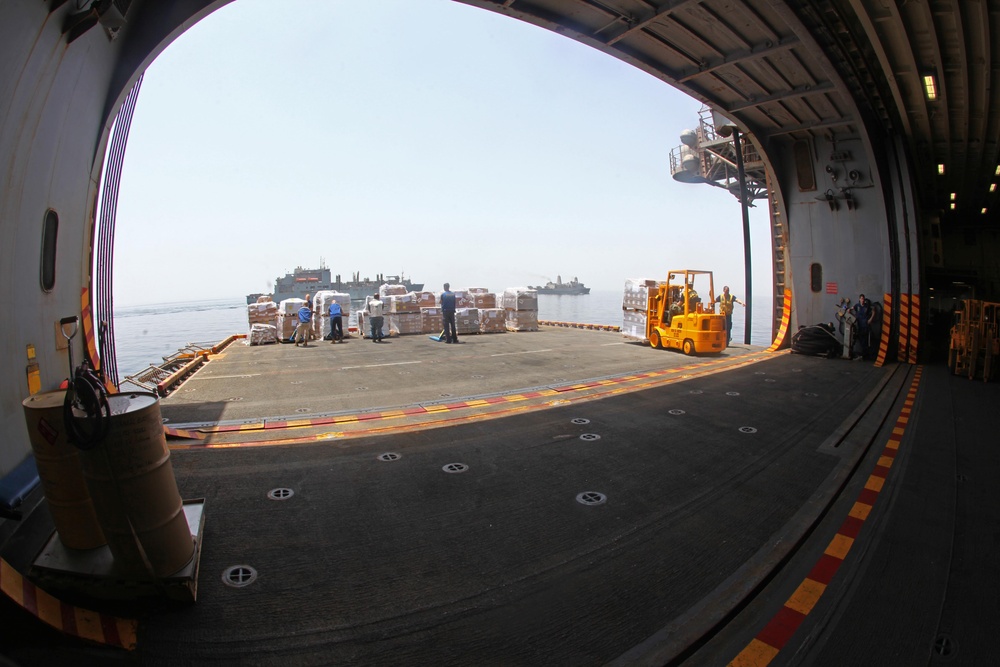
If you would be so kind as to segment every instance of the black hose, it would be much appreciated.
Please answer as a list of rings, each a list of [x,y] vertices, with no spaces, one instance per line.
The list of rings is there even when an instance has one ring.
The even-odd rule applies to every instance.
[[[111,412],[106,390],[99,377],[84,363],[77,368],[73,379],[69,382],[63,406],[63,416],[70,442],[79,449],[85,451],[91,450],[104,440],[110,427]]]

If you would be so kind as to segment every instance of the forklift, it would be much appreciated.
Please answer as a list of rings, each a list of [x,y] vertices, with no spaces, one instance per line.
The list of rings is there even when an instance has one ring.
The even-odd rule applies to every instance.
[[[713,277],[712,271],[703,271],[686,269],[669,271],[667,282],[658,283],[656,290],[650,292],[647,307],[646,337],[654,348],[678,349],[687,355],[707,353],[721,353],[727,345],[726,319],[724,313],[716,313]],[[704,302],[697,291],[697,287],[707,291],[708,299]]]

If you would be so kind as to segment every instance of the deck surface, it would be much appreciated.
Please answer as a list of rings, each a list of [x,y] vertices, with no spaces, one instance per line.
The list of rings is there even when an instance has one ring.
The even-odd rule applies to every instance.
[[[205,498],[205,533],[197,604],[141,612],[138,651],[100,656],[151,665],[200,664],[474,664],[479,665],[726,664],[755,639],[823,558],[867,484],[914,381],[914,368],[805,357],[737,346],[721,356],[693,358],[622,341],[619,334],[545,327],[539,332],[468,337],[458,347],[410,336],[379,344],[357,339],[341,345],[230,347],[160,404],[168,425],[199,437],[170,439],[172,462],[183,498]],[[930,659],[945,590],[952,593],[949,638],[957,646],[970,613],[953,606],[972,593],[969,577],[947,576],[950,561],[934,561],[954,536],[949,529],[927,544],[928,558],[918,562],[935,576],[916,586],[894,543],[918,549],[922,516],[895,514],[905,503],[928,504],[940,493],[954,501],[938,510],[944,527],[961,520],[946,469],[920,448],[919,428],[910,426],[884,493],[837,578],[772,664],[856,664],[909,665]],[[870,595],[887,587],[906,591],[926,619],[915,625],[900,619],[891,595]],[[258,578],[244,589],[224,585],[221,573],[235,565],[251,565]],[[995,655],[996,639],[979,637],[965,655]],[[951,376],[935,374],[923,382],[950,396]],[[52,654],[26,646],[19,655],[28,665],[33,656]],[[966,555],[980,563],[991,553],[981,545]],[[286,501],[267,498],[278,487],[294,492]],[[938,479],[923,480],[909,468],[937,471]],[[875,615],[879,632],[866,631],[864,618]],[[885,639],[900,636],[905,652]]]

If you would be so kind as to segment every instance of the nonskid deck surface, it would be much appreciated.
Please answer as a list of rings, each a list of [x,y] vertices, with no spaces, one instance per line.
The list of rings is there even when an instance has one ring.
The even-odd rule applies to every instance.
[[[289,344],[246,346],[240,341],[229,346],[160,403],[168,428],[197,431],[203,444],[226,442],[267,442],[370,432],[420,424],[448,423],[469,416],[505,414],[532,406],[566,402],[673,381],[767,358],[761,347],[733,346],[720,355],[690,357],[626,340],[619,333],[543,326],[540,331],[463,337],[460,345],[449,345],[421,336],[392,337],[379,344],[355,337],[341,344],[313,340],[306,349]]]
[[[807,502],[849,466],[866,443],[850,439],[840,427],[868,403],[892,371],[861,364],[781,354],[724,372],[491,419],[279,447],[175,448],[172,459],[183,497],[206,497],[206,532],[197,604],[144,619],[139,632],[141,660],[149,665],[212,661],[235,664],[600,664],[618,658],[675,622],[685,627],[670,650],[680,652],[703,631],[704,617],[691,611],[707,604],[719,615],[737,601],[726,585],[737,579],[744,586],[776,564],[775,537],[794,534]],[[423,355],[431,385],[470,374],[481,356],[478,339],[462,347],[430,343]],[[552,368],[594,363],[590,376],[612,375],[601,355],[586,347],[596,333],[579,331],[580,342],[551,368],[540,362],[517,362],[530,387],[560,379]],[[402,339],[384,347],[356,340],[347,345],[374,348],[367,374],[393,382],[382,364],[410,341]],[[692,359],[643,347],[610,345],[600,351],[631,356],[655,361],[646,370],[662,370],[660,358]],[[246,564],[258,571],[256,582],[239,590],[223,584],[221,574],[229,567]],[[285,346],[271,354],[311,356],[302,373],[321,365],[319,351]],[[323,373],[334,395],[354,363],[340,362],[339,370]],[[278,487],[294,492],[285,501],[267,498]]]

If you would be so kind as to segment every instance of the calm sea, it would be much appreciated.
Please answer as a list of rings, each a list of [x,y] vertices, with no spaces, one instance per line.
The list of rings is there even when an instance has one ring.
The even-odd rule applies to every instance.
[[[246,333],[248,327],[245,297],[228,299],[167,303],[116,308],[114,322],[119,374],[120,379],[153,365],[161,363],[163,358],[192,343],[210,346],[233,334]],[[594,290],[588,295],[539,295],[539,319],[568,322],[617,325],[622,324],[620,292]],[[770,344],[771,325],[769,308],[758,305],[755,309],[755,316],[751,333],[751,342],[755,345]],[[733,330],[734,341],[743,342],[743,308],[737,307]],[[769,304],[770,299],[761,299],[758,303]]]

